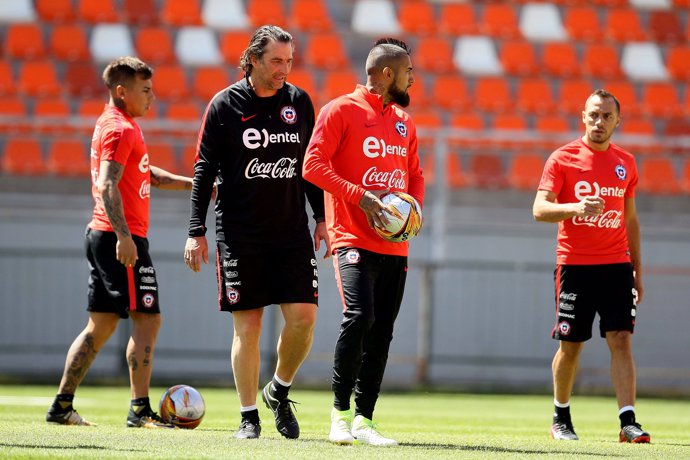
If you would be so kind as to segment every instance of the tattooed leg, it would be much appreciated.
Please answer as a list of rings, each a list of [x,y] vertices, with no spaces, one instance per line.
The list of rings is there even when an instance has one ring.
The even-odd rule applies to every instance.
[[[132,389],[132,399],[148,396],[150,382],[152,371],[153,354],[157,335],[161,324],[161,319],[159,314],[152,314],[132,313],[131,315],[134,325],[132,333],[127,349],[127,360],[129,367],[130,378]]]

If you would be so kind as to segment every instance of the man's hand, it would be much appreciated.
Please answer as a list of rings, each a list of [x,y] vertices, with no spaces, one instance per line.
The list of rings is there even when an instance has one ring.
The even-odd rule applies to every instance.
[[[193,272],[200,272],[201,268],[201,261],[208,265],[208,244],[205,236],[200,236],[198,237],[189,237],[186,242],[184,252],[184,257],[185,263]]]
[[[116,245],[116,259],[126,267],[132,267],[135,265],[138,258],[138,254],[136,246],[130,234],[125,236],[119,236]]]
[[[577,217],[595,217],[603,213],[605,203],[604,199],[598,196],[585,196],[580,202],[576,204],[575,212]]]
[[[388,189],[381,191],[366,191],[360,200],[359,207],[364,211],[369,225],[373,229],[375,225],[382,229],[390,222],[383,212],[384,210],[392,214],[397,213],[388,206],[385,206],[379,199],[389,193]]]
[[[314,249],[318,254],[321,244],[322,239],[325,247],[325,253],[322,259],[327,259],[331,257],[331,252],[330,241],[325,222],[317,223],[314,232]]]

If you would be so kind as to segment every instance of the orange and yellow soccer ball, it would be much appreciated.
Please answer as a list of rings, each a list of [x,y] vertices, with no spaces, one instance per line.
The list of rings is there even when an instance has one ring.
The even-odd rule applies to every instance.
[[[164,392],[159,403],[159,412],[161,417],[166,423],[170,423],[182,429],[195,429],[201,422],[205,413],[205,403],[200,393],[193,387],[186,385],[175,385]]]
[[[384,212],[390,223],[384,228],[374,227],[377,234],[386,240],[394,242],[404,242],[409,240],[418,234],[421,229],[423,223],[422,212],[420,205],[413,197],[406,193],[398,191],[382,196],[381,200],[384,205],[389,205],[397,211],[397,216],[385,211]]]

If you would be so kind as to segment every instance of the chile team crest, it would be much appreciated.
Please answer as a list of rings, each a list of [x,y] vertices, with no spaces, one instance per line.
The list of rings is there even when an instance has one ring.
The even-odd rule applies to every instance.
[[[297,120],[297,116],[295,108],[291,106],[284,106],[280,112],[280,116],[283,121],[288,124],[294,124]]]
[[[624,166],[619,164],[615,167],[615,171],[617,178],[624,181],[627,176],[627,172]]]
[[[407,135],[407,128],[405,124],[401,121],[399,121],[395,123],[395,128],[399,135],[400,134],[404,139]]]

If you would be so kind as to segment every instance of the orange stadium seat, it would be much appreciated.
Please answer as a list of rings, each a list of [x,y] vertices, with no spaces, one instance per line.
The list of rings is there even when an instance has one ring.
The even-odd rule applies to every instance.
[[[158,23],[158,10],[156,0],[123,0],[123,4],[122,11],[125,22],[129,24],[144,25],[153,25]]]
[[[433,154],[433,150],[436,138],[434,135],[420,133],[420,130],[425,128],[434,129],[442,126],[442,120],[437,110],[416,110],[410,113],[418,130],[418,141],[420,154],[424,155],[429,154]]]
[[[486,3],[482,5],[482,18],[480,24],[480,32],[492,37],[509,38],[519,38],[521,35],[518,25],[518,17],[514,6],[510,4],[506,4],[502,3]]]
[[[198,0],[162,0],[163,2],[160,11],[160,18],[162,22],[172,26],[181,26],[202,25],[200,4]]]
[[[325,0],[293,0],[289,23],[291,28],[302,31],[319,32],[324,32],[333,30],[333,22],[327,7]]]
[[[539,138],[536,143],[536,147],[544,151],[551,151],[564,144],[566,139],[569,139],[570,133],[569,118],[564,116],[560,117],[556,116],[544,116],[535,118],[535,132],[539,133]]]
[[[427,109],[430,103],[430,97],[427,91],[427,86],[425,83],[424,78],[418,73],[416,76],[414,84],[408,89],[408,93],[411,99],[411,105],[413,105],[421,110],[423,109]]]
[[[4,152],[1,163],[3,171],[15,175],[41,175],[45,173],[46,167],[39,142],[35,139],[21,138],[11,138],[6,143]]]
[[[86,31],[82,26],[75,24],[62,24],[54,27],[50,37],[50,51],[53,57],[67,61],[88,61],[90,58],[90,52],[88,46]]]
[[[452,115],[449,123],[449,127],[463,131],[460,138],[452,137],[449,141],[449,145],[457,148],[466,149],[481,149],[485,147],[486,143],[481,141],[477,138],[486,128],[484,117],[475,112],[469,112],[465,113],[457,113]]]
[[[621,116],[638,116],[640,113],[640,104],[634,84],[627,80],[614,80],[612,81],[601,81],[600,86],[615,95],[621,106]]]
[[[503,168],[502,158],[499,155],[478,153],[470,156],[469,163],[469,182],[474,187],[490,189],[503,188],[507,186],[507,183]]]
[[[194,176],[194,166],[196,159],[197,143],[190,143],[182,146],[181,155],[179,163],[179,173],[190,176]]]
[[[14,94],[16,90],[15,86],[13,73],[11,63],[6,60],[0,60],[0,96],[11,94]]]
[[[656,133],[653,121],[648,118],[632,117],[630,118],[623,118],[619,131],[626,136],[626,140],[621,140],[621,145],[636,155],[654,155],[662,153],[662,147],[655,141]]]
[[[564,21],[564,25],[567,32],[571,39],[590,42],[602,40],[603,34],[598,14],[596,9],[589,6],[573,6],[565,10]]]
[[[398,3],[398,21],[403,31],[408,34],[419,35],[428,35],[436,32],[437,28],[437,23],[432,6],[429,2],[421,0],[403,0]]]
[[[103,23],[117,22],[119,18],[115,5],[115,0],[77,0],[77,17],[85,22],[90,24]]]
[[[247,46],[251,37],[251,33],[243,31],[227,31],[220,38],[220,48],[221,54],[225,62],[230,66],[239,66],[240,58]]]
[[[686,44],[682,45],[671,45],[668,47],[667,58],[667,64],[668,72],[675,80],[685,82],[690,80],[690,46]]]
[[[458,75],[437,75],[431,87],[431,100],[434,105],[443,109],[457,112],[468,110],[471,100],[467,87],[466,80],[462,77]],[[418,84],[416,82],[413,87]]]
[[[453,62],[453,51],[451,43],[446,38],[436,36],[430,37],[423,37],[418,40],[414,50],[414,66],[415,70],[419,70],[437,73],[447,73],[454,72],[455,68]]]
[[[349,68],[349,59],[342,38],[337,33],[312,33],[304,51],[304,60],[306,64],[316,68],[329,70]]]
[[[446,179],[449,186],[454,189],[466,187],[468,185],[469,181],[465,173],[460,160],[460,155],[449,153],[446,159]]]
[[[492,128],[496,135],[492,137],[492,143],[497,149],[504,150],[513,150],[522,147],[526,147],[534,143],[530,140],[525,138],[528,128],[526,117],[522,115],[513,113],[507,113],[505,114],[497,114],[492,117]]]
[[[200,124],[202,114],[200,105],[196,102],[192,101],[179,101],[177,102],[167,104],[167,109],[166,118],[177,121],[193,121]]]
[[[629,5],[629,0],[591,0],[591,3],[595,5],[604,7],[615,8],[625,7]]]
[[[473,35],[478,32],[477,21],[473,5],[469,3],[451,3],[443,2],[440,6],[438,29],[441,33],[454,37],[462,35]]]
[[[679,16],[676,11],[653,10],[649,12],[648,23],[648,29],[650,35],[654,41],[665,43],[669,43],[680,42],[684,40],[684,36]]]
[[[38,24],[24,23],[10,23],[7,27],[4,45],[6,57],[17,59],[38,59],[45,57],[45,46],[42,27]]]
[[[647,38],[647,34],[642,26],[639,13],[635,8],[619,8],[611,9],[607,11],[604,30],[607,38],[620,42],[635,41],[645,41]]]
[[[639,179],[638,186],[639,190],[650,194],[669,195],[674,195],[680,193],[680,186],[673,163],[667,158],[647,158],[639,161]]]
[[[351,70],[342,70],[338,71],[334,70],[325,74],[319,103],[322,107],[331,100],[341,95],[353,92],[358,82],[357,75]]]
[[[622,74],[619,62],[620,61],[616,47],[612,45],[604,43],[596,43],[585,46],[583,60],[583,73],[588,76],[606,79],[621,78]]]
[[[19,92],[25,95],[33,97],[53,97],[60,93],[61,89],[58,83],[57,71],[54,62],[47,60],[39,61],[26,61],[22,63],[19,76]]]
[[[71,96],[82,97],[90,97],[101,93],[106,90],[101,77],[97,72],[93,64],[85,62],[75,62],[67,65],[65,73],[65,81],[68,91]]]
[[[524,78],[518,81],[517,85],[516,100],[516,109],[523,112],[533,114],[539,114],[550,113],[554,111],[554,99],[550,81],[544,78],[535,77],[537,78]]]
[[[504,78],[492,77],[486,77],[484,78],[478,78],[475,82],[474,96],[476,106],[481,110],[498,113],[510,111],[514,107],[514,102],[508,82]]]
[[[307,92],[312,100],[313,105],[317,103],[318,94],[316,81],[313,72],[302,68],[293,68],[288,76],[287,81]]]
[[[283,27],[286,27],[286,12],[284,8],[282,0],[247,0],[246,8],[248,17],[253,27],[258,27],[267,24],[272,24]]]
[[[656,117],[669,118],[674,118],[683,116],[683,110],[675,84],[666,82],[649,82],[642,85],[642,94],[641,109],[642,113]]]
[[[541,63],[539,67],[545,71],[548,75],[560,78],[570,78],[579,77],[581,73],[580,63],[577,54],[576,48],[573,43],[565,42],[545,42],[542,47],[542,54]]]
[[[150,164],[170,172],[175,173],[180,172],[180,167],[177,160],[172,144],[159,142],[147,143],[147,147],[150,159]]]
[[[0,133],[16,133],[22,131],[26,128],[25,121],[28,114],[28,110],[26,105],[22,99],[16,96],[5,96],[0,98]]]
[[[172,36],[168,28],[161,26],[140,26],[135,34],[134,47],[139,57],[144,61],[151,64],[170,64],[176,62],[176,56],[174,50]]]
[[[687,159],[684,163],[682,171],[682,175],[680,184],[682,191],[686,194],[690,194],[690,159]]]
[[[54,139],[49,148],[46,166],[48,173],[60,176],[89,176],[90,172],[90,159],[89,155],[90,149],[88,144],[81,140],[65,139]]]
[[[230,77],[225,66],[212,66],[210,67],[198,67],[193,70],[192,86],[193,94],[203,102],[208,102],[218,92],[230,85]]]
[[[425,181],[425,185],[427,188],[435,183],[436,171],[436,165],[435,156],[432,150],[420,150],[420,165],[422,169]]]
[[[163,100],[177,100],[188,96],[190,91],[185,70],[182,66],[174,64],[159,65],[155,70],[154,93]]]
[[[35,101],[33,112],[34,127],[36,131],[44,133],[56,133],[72,130],[65,121],[70,114],[70,108],[69,104],[65,98],[55,98],[53,99],[40,99]]]
[[[523,40],[512,40],[503,42],[500,48],[500,60],[504,71],[510,75],[527,76],[533,76],[537,71],[537,61],[534,47],[529,41]]]
[[[74,14],[72,0],[35,0],[35,9],[40,19],[45,22],[55,23],[58,24],[72,21],[74,18]]]
[[[539,184],[545,160],[541,155],[531,152],[526,152],[522,151],[513,155],[509,167],[507,175],[508,186],[520,190],[531,190],[536,191]]]

